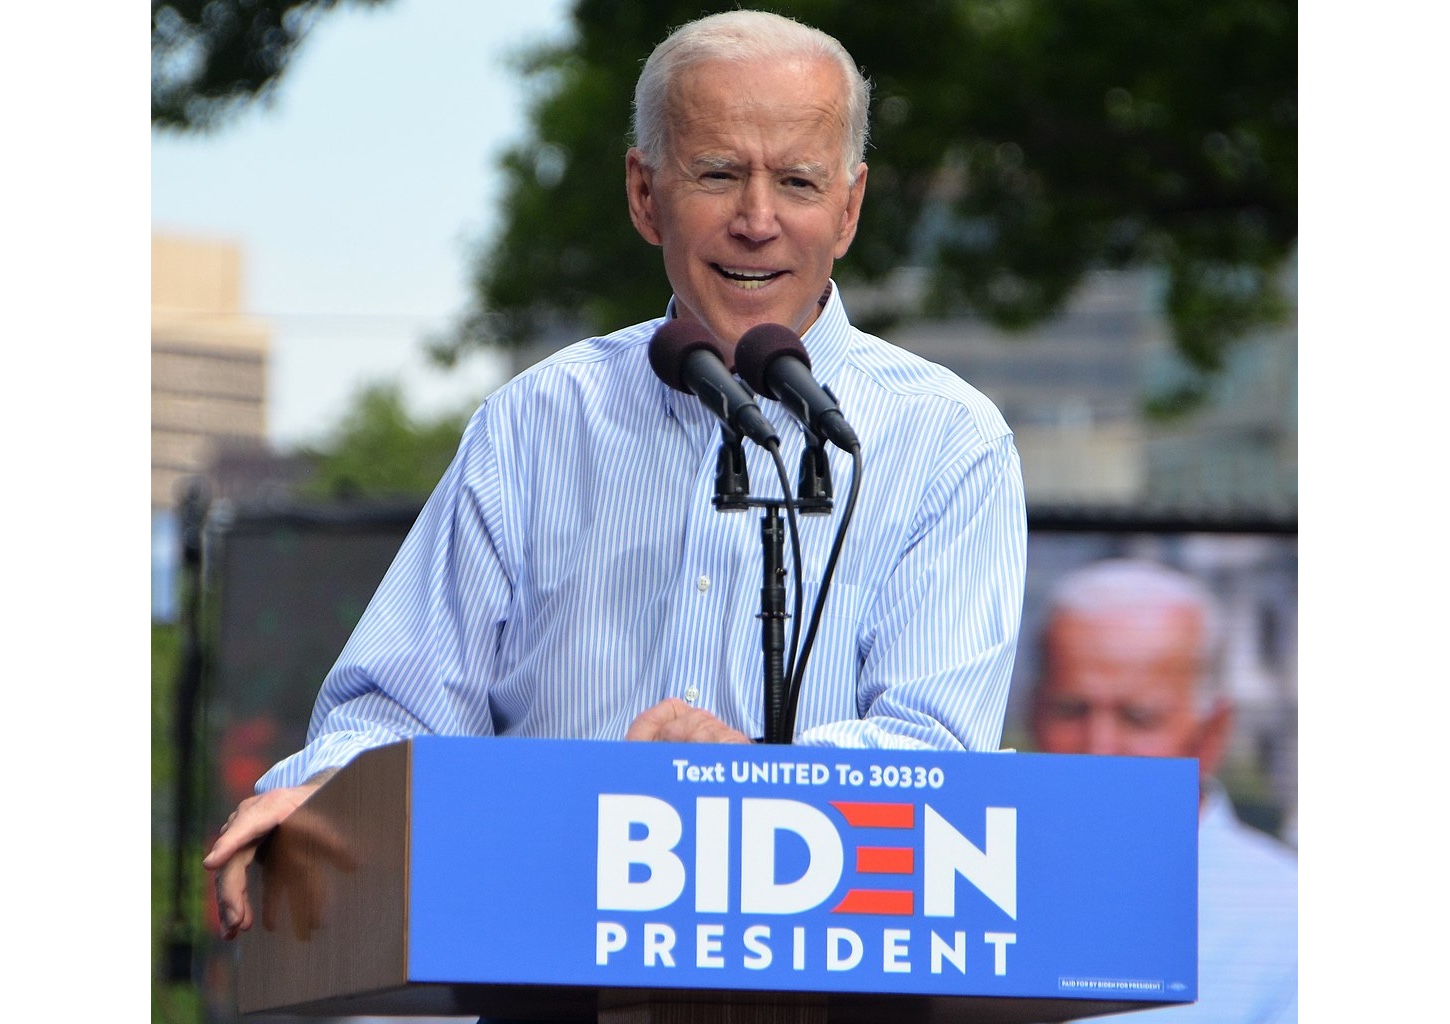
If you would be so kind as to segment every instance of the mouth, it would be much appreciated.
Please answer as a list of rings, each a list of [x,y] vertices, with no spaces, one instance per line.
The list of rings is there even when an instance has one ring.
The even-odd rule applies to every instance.
[[[744,268],[729,267],[718,264],[711,264],[712,268],[723,277],[743,289],[748,291],[760,289],[776,278],[783,275],[784,271],[757,270]]]

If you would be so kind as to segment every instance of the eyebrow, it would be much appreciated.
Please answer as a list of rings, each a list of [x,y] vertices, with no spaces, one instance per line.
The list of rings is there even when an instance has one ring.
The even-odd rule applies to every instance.
[[[725,156],[707,154],[696,157],[690,165],[700,171],[736,170],[743,166],[740,161]],[[807,161],[784,167],[772,169],[773,173],[809,177],[829,177],[828,166],[817,162]]]

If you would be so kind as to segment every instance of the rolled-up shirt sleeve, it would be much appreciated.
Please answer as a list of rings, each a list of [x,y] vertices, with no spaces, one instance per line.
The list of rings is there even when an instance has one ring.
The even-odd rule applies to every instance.
[[[355,629],[322,684],[308,727],[306,747],[272,767],[256,784],[259,791],[298,784],[324,770],[340,767],[361,751],[424,733],[486,735],[494,733],[488,687],[498,649],[497,636],[507,618],[513,587],[499,548],[502,497],[485,404],[471,419],[454,460],[426,502]]]

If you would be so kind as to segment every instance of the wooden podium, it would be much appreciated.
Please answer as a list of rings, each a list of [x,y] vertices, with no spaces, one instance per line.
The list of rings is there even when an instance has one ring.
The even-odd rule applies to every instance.
[[[1189,1001],[1196,997],[1196,762],[1165,759],[1113,758],[427,737],[365,752],[321,788],[264,843],[250,885],[258,920],[241,940],[237,1003],[241,1012],[334,1015],[475,1015],[494,1020],[606,1021],[610,1024],[820,1024],[832,1022],[1053,1022]]]

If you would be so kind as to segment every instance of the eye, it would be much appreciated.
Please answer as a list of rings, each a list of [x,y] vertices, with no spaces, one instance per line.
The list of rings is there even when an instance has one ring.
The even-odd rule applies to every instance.
[[[1059,721],[1076,721],[1086,718],[1088,711],[1087,705],[1081,702],[1067,701],[1056,701],[1049,706],[1049,711],[1052,718]]]
[[[1157,709],[1129,706],[1120,710],[1120,716],[1125,725],[1136,730],[1147,730],[1156,728],[1161,724],[1163,716]]]

